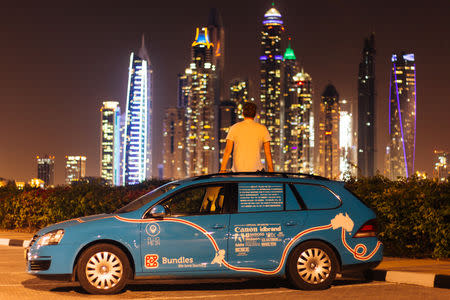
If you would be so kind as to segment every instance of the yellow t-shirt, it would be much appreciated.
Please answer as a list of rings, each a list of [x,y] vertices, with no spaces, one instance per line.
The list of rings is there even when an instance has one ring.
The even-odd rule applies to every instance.
[[[265,126],[254,121],[254,120],[247,119],[231,126],[226,139],[233,141],[234,145],[233,150],[233,165],[232,170],[235,172],[252,172],[262,170],[263,166],[261,162],[261,158],[260,154],[263,143],[267,142],[271,140],[269,132]]]

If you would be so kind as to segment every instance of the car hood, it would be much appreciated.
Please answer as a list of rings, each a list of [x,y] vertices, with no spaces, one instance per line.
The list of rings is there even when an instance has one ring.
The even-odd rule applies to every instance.
[[[93,215],[77,218],[72,219],[64,221],[50,225],[38,231],[36,234],[40,236],[49,232],[53,230],[62,229],[75,226],[84,223],[90,222],[107,218],[114,216],[113,214],[96,214],[98,215]]]

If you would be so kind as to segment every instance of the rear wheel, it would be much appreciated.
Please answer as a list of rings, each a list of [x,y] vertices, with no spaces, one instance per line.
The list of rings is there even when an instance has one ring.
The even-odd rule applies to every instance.
[[[311,290],[327,289],[335,279],[337,268],[337,260],[334,251],[327,245],[321,242],[315,241],[309,241],[301,244],[294,249],[289,258],[287,268],[287,274],[289,279],[294,286],[300,289]]]
[[[110,244],[98,244],[89,248],[83,252],[80,258],[77,269],[77,275],[82,288],[88,292],[94,294],[114,294],[119,292],[125,287],[127,280],[130,276],[130,267],[127,256],[125,254],[120,248]]]

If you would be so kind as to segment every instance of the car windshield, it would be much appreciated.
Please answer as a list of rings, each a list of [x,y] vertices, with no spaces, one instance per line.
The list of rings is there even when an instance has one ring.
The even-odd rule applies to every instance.
[[[153,190],[150,192],[144,195],[129,203],[115,211],[114,213],[124,213],[134,211],[140,208],[148,203],[172,189],[176,188],[179,184],[175,183],[169,183]]]

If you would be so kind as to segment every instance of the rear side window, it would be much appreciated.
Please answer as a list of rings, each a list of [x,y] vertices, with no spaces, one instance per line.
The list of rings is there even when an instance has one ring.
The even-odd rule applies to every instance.
[[[331,209],[336,208],[340,206],[340,200],[332,193],[326,188],[322,186],[317,185],[301,184],[296,184],[295,187],[301,197],[306,205],[307,209]]]

